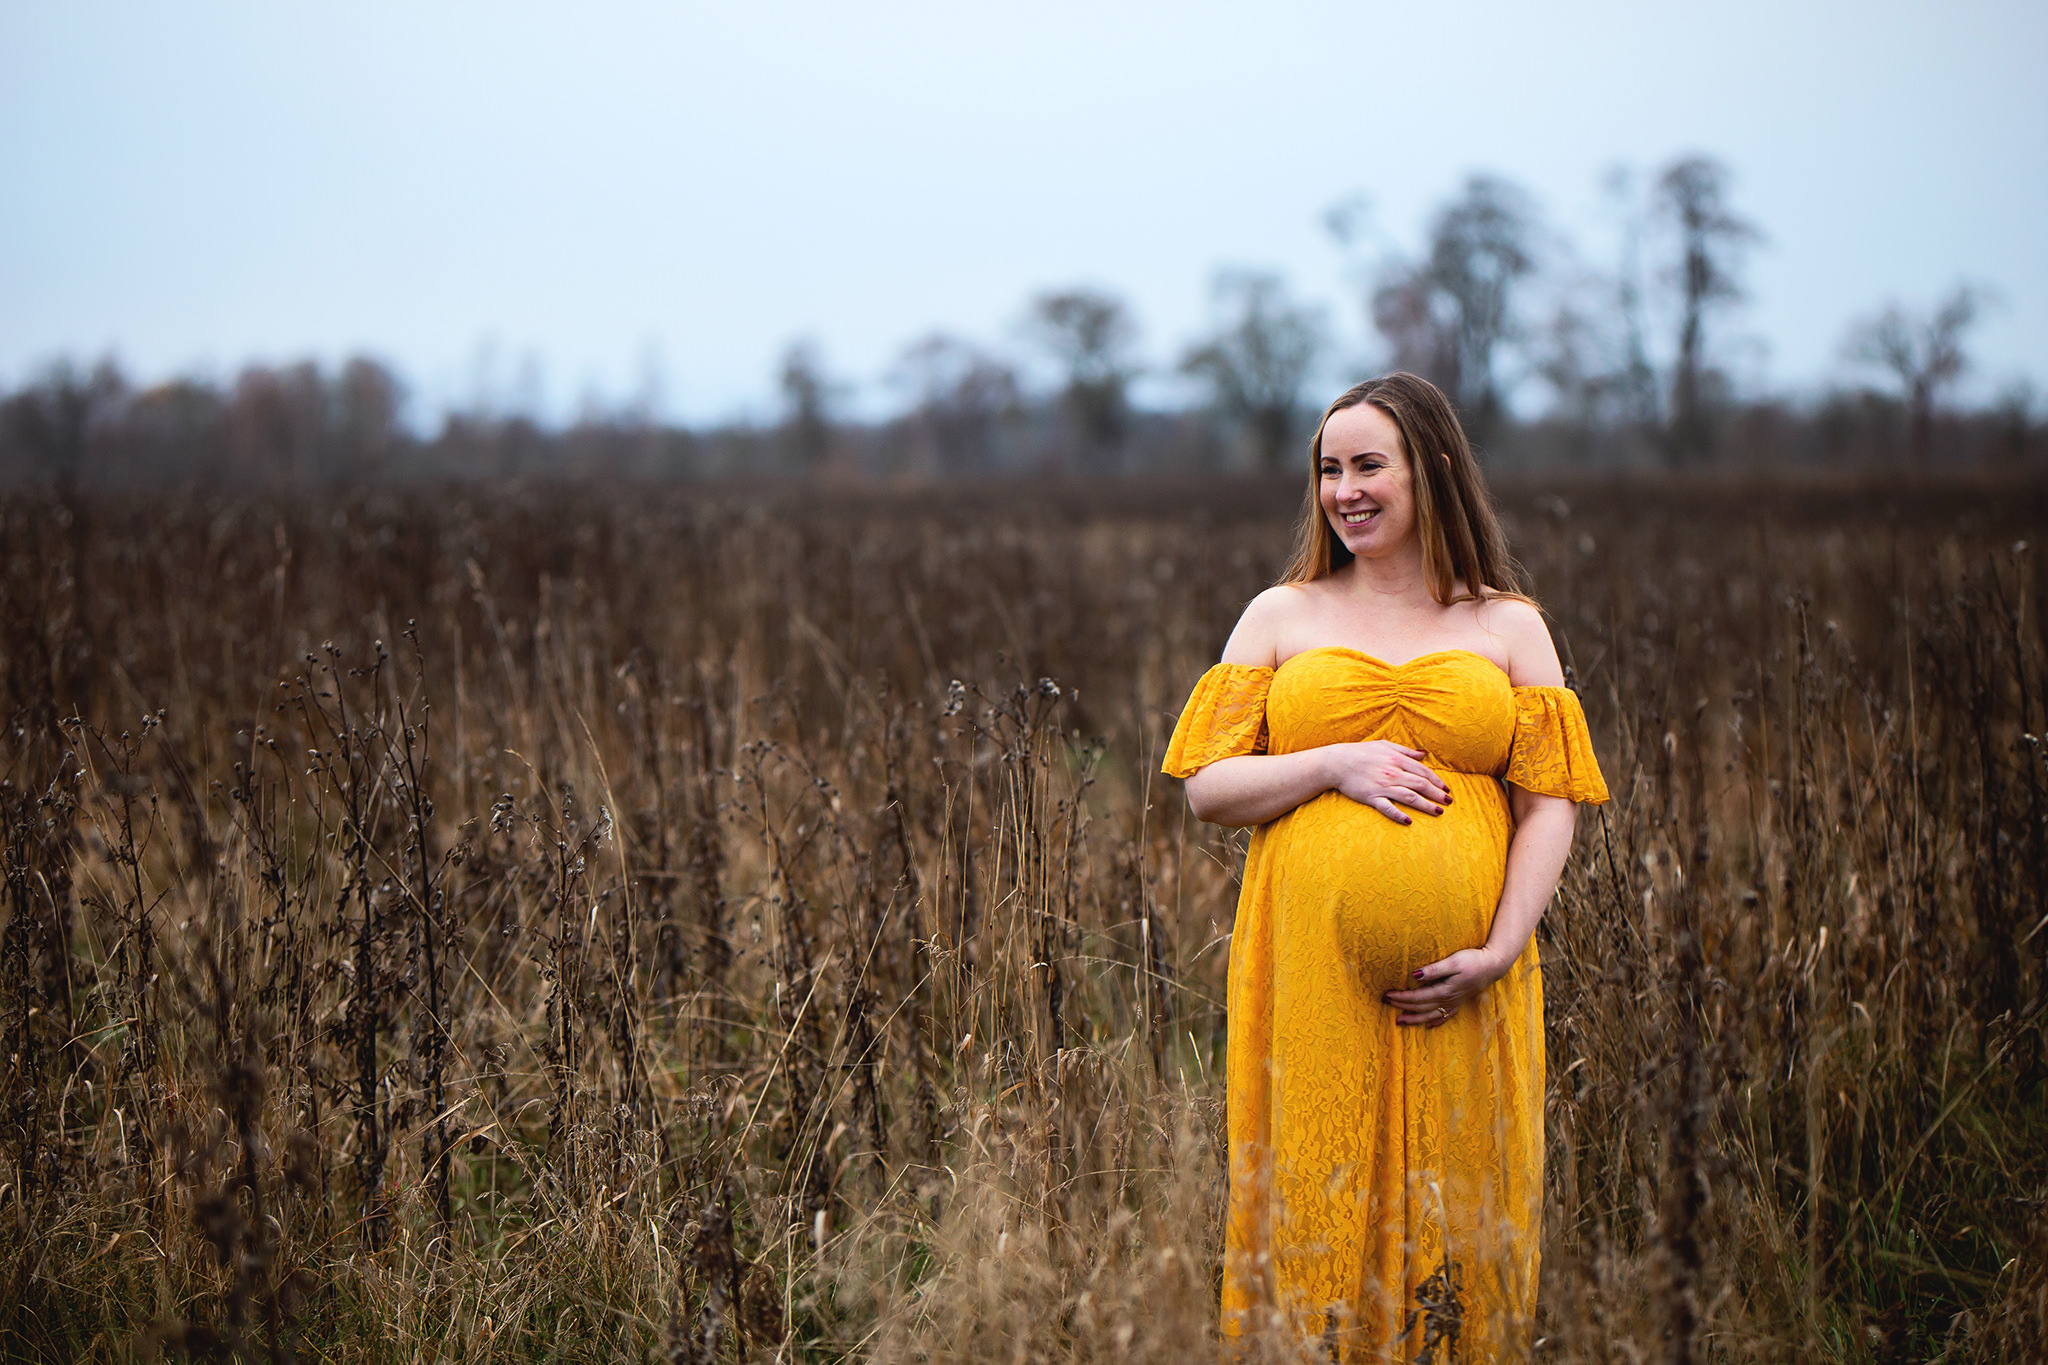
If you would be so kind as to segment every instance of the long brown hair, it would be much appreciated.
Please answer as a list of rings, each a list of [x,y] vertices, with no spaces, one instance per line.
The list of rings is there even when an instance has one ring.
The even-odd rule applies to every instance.
[[[1328,575],[1354,558],[1327,522],[1319,497],[1323,431],[1332,414],[1370,402],[1396,425],[1411,472],[1426,575],[1432,596],[1439,604],[1493,597],[1527,599],[1521,568],[1509,553],[1496,510],[1467,438],[1448,399],[1434,384],[1411,373],[1397,373],[1355,385],[1328,406],[1309,443],[1309,486],[1294,553],[1280,584],[1304,584]]]

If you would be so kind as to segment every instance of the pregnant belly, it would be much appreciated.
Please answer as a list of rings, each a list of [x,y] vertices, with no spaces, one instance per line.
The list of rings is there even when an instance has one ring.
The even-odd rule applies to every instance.
[[[1406,827],[1338,793],[1327,793],[1285,816],[1285,846],[1276,887],[1276,915],[1295,932],[1323,941],[1346,964],[1361,990],[1373,995],[1409,985],[1412,970],[1486,941],[1502,885],[1511,821],[1502,788],[1490,778],[1449,774],[1454,801],[1440,817],[1417,813]]]

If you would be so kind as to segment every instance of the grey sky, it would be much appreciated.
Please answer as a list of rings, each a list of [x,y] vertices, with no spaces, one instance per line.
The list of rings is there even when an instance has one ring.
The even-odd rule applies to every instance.
[[[1350,357],[1372,352],[1345,261],[1320,224],[1328,205],[1364,191],[1388,239],[1413,247],[1431,208],[1477,168],[1523,182],[1592,266],[1613,251],[1599,177],[1617,160],[1648,169],[1685,150],[1712,152],[1735,171],[1734,201],[1769,237],[1750,258],[1743,372],[1779,390],[1808,391],[1843,371],[1836,352],[1844,326],[1893,297],[1923,308],[1958,278],[1994,285],[2004,299],[1976,333],[1979,394],[2048,366],[2048,4],[2010,2],[1651,5],[1638,3],[1172,4],[488,4],[10,4],[0,15],[0,382],[17,382],[51,356],[113,353],[144,378],[194,370],[225,378],[247,360],[377,353],[414,381],[423,418],[486,387],[509,403],[529,361],[556,416],[591,391],[618,403],[657,376],[661,410],[693,421],[770,410],[773,360],[791,337],[810,334],[872,412],[890,401],[881,378],[902,345],[935,327],[1014,347],[1016,320],[1034,290],[1087,280],[1125,293],[1143,324],[1148,360],[1166,365],[1206,322],[1208,278],[1221,265],[1272,267],[1328,309]]]

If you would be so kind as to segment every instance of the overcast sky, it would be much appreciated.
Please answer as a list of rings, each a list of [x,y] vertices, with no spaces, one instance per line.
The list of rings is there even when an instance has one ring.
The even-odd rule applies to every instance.
[[[1352,368],[1375,359],[1348,260],[1322,226],[1332,203],[1367,194],[1383,245],[1417,246],[1431,210],[1477,169],[1523,183],[1587,267],[1611,264],[1615,236],[1600,179],[1617,162],[1647,171],[1691,150],[1717,155],[1734,171],[1733,201],[1768,237],[1747,261],[1751,303],[1728,319],[1729,357],[1752,384],[1805,394],[1840,376],[1843,328],[1891,299],[1924,309],[1959,279],[1994,287],[2002,300],[1973,335],[1980,397],[2024,376],[2048,389],[2048,5],[2035,0],[1622,3],[1197,4],[622,3],[168,4],[155,0],[0,8],[0,383],[18,383],[53,357],[112,355],[145,380],[188,371],[225,379],[248,361],[377,354],[412,381],[417,421],[479,396],[557,416],[646,392],[667,417],[696,421],[772,413],[774,360],[792,337],[811,336],[867,412],[892,402],[882,378],[905,343],[937,328],[1013,349],[1024,303],[1035,291],[1085,281],[1123,293],[1142,322],[1145,357],[1164,370],[1208,321],[1208,280],[1223,265],[1271,268],[1327,310]]]

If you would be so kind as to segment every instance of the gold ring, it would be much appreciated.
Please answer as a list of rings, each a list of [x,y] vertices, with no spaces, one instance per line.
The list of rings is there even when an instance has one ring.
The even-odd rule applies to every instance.
[[[1449,1014],[1448,1008],[1440,1006],[1436,1012],[1439,1020],[1447,1019]]]

